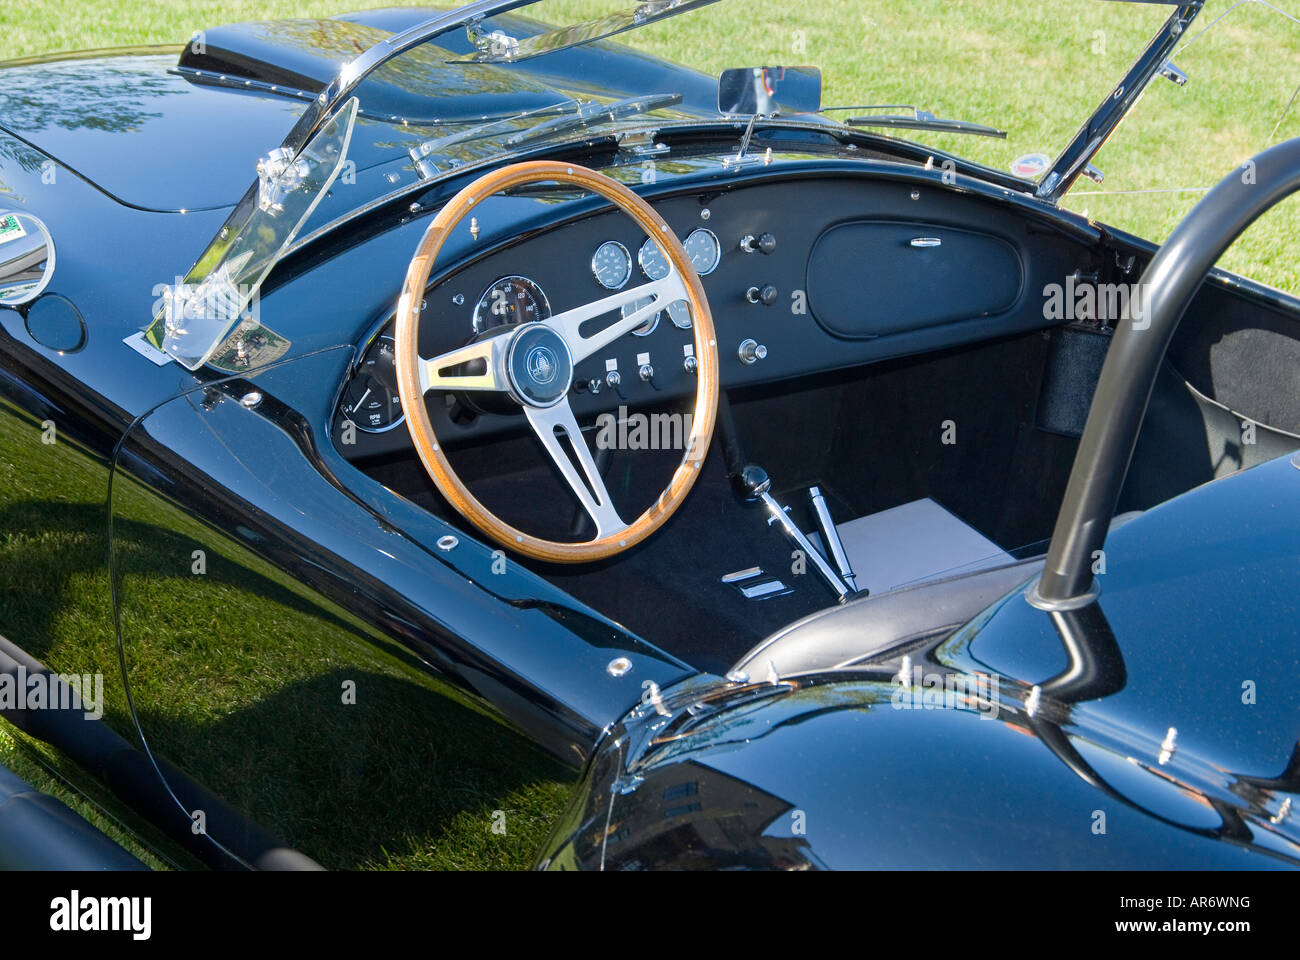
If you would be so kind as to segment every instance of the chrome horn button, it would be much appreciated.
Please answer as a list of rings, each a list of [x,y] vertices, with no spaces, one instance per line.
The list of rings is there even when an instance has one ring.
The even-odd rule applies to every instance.
[[[572,384],[574,366],[571,353],[565,341],[556,331],[541,322],[524,324],[512,337],[505,359],[506,374],[512,396],[520,403],[539,408],[552,407],[566,396]]]

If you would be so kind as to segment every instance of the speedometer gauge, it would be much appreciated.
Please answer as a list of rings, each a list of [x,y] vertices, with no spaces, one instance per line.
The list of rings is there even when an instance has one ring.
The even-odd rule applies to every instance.
[[[659,246],[653,238],[647,238],[638,252],[638,265],[649,280],[661,280],[671,272],[671,266]],[[684,300],[678,300],[670,304],[667,311],[670,319],[675,326],[681,329],[690,329],[692,322],[688,303]]]
[[[647,238],[638,252],[638,263],[645,276],[652,281],[662,279],[668,275],[671,268],[667,259],[653,238]]]
[[[382,433],[399,425],[404,420],[397,384],[394,340],[386,335],[375,340],[362,359],[343,397],[342,412],[358,429],[368,433]]]
[[[498,326],[544,320],[551,316],[549,301],[540,287],[530,279],[520,276],[507,276],[493,283],[480,298],[473,313],[473,329],[476,334]]]
[[[717,236],[711,231],[705,228],[697,228],[685,239],[684,246],[694,268],[700,276],[708,275],[716,269],[720,261],[721,247]]]
[[[596,280],[606,289],[617,290],[627,283],[632,271],[632,260],[627,248],[617,241],[606,241],[596,251],[591,260],[591,270]]]

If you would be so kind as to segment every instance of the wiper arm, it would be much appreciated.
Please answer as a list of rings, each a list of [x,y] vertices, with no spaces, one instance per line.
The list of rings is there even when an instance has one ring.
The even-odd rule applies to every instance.
[[[677,93],[649,95],[629,98],[605,104],[586,103],[574,114],[558,117],[506,138],[503,143],[508,148],[525,148],[571,131],[610,122],[639,113],[645,113],[677,105],[682,102],[682,95]]]
[[[533,118],[562,114],[556,120],[581,111],[590,105],[571,98],[561,102],[502,117],[441,137],[425,141],[409,150],[410,155],[423,175],[427,177],[438,170],[439,162],[447,162],[441,154],[449,147],[487,138],[515,128],[521,122]]]
[[[850,118],[845,122],[851,126],[867,126],[900,129],[920,129],[959,134],[974,135],[1002,139],[1007,138],[1007,132],[993,127],[967,121],[939,118],[930,112],[911,105],[879,105],[877,106],[833,108],[826,109],[909,110],[911,114],[868,114]]]

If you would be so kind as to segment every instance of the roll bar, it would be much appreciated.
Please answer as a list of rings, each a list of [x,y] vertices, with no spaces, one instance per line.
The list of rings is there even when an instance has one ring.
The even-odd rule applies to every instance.
[[[1300,188],[1300,137],[1277,145],[1247,161],[1220,182],[1189,213],[1154,257],[1140,280],[1141,302],[1135,318],[1119,323],[1102,369],[1051,541],[1043,574],[1026,595],[1032,604],[1048,610],[1076,609],[1093,601],[1098,592],[1091,573],[1094,551],[1101,550],[1116,506],[1161,363],[1184,311],[1220,256],[1258,217]]]

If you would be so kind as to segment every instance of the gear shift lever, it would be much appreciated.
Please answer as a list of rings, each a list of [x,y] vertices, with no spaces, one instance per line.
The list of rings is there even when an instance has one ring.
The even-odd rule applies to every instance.
[[[811,562],[840,601],[844,600],[852,591],[832,568],[823,556],[789,517],[783,507],[770,493],[771,482],[766,472],[757,465],[747,464],[733,478],[733,484],[742,497],[751,502],[761,502],[770,514],[769,524],[774,522],[780,527],[781,531]]]

